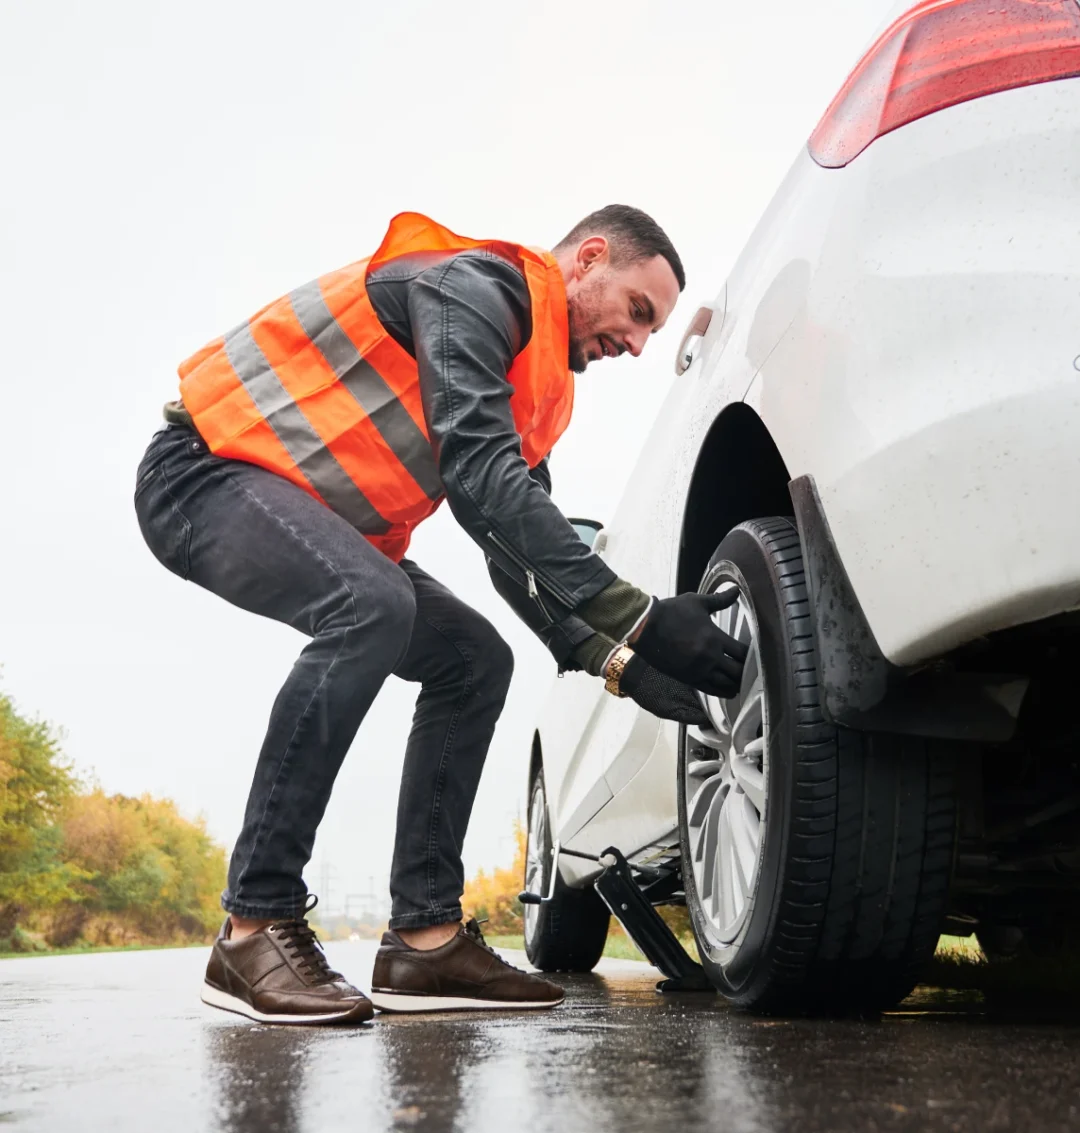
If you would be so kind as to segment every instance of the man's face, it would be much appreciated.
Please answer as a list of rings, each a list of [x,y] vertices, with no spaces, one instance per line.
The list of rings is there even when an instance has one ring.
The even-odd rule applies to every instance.
[[[615,267],[610,262],[607,241],[602,237],[591,237],[580,245],[575,256],[572,275],[567,284],[567,295],[570,347],[569,364],[573,372],[582,373],[590,362],[628,352],[635,356],[640,355],[649,336],[664,325],[679,296],[678,284],[670,265],[660,256]]]

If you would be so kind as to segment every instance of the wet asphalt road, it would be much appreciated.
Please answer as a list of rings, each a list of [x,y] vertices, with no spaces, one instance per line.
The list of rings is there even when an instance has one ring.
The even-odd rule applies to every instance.
[[[568,978],[568,1003],[552,1012],[484,1016],[377,1017],[374,1023],[352,1030],[268,1028],[202,1006],[196,998],[207,951],[192,950],[0,960],[0,1126],[14,1130],[225,1131],[240,1133],[412,1130],[631,1133],[639,1131],[996,1130],[1080,1130],[1080,1016],[993,1018],[973,996],[917,995],[904,1010],[875,1021],[760,1020],[734,1013],[712,996],[660,996],[654,991],[655,971],[639,963],[604,961],[598,975]],[[362,986],[370,974],[374,944],[329,944],[330,960]]]

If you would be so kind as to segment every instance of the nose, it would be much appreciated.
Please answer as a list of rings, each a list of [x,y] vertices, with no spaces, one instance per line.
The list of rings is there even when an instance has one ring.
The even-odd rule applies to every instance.
[[[640,356],[643,350],[648,337],[647,330],[635,330],[625,335],[623,341],[624,349],[636,357]]]

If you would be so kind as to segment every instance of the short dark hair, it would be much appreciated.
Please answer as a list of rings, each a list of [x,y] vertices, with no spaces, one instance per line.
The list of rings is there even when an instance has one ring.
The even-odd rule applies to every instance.
[[[670,266],[677,280],[680,292],[685,288],[685,274],[682,262],[669,238],[656,222],[642,210],[621,204],[611,204],[591,213],[576,225],[556,246],[556,251],[579,243],[590,236],[602,235],[609,241],[612,264],[631,263],[662,256]]]

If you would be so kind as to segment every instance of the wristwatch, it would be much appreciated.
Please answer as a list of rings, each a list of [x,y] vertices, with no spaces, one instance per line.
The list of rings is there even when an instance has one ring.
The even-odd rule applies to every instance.
[[[624,698],[628,695],[620,689],[620,681],[627,665],[634,655],[633,650],[625,644],[618,646],[607,663],[605,677],[605,687],[608,692],[619,698]]]

